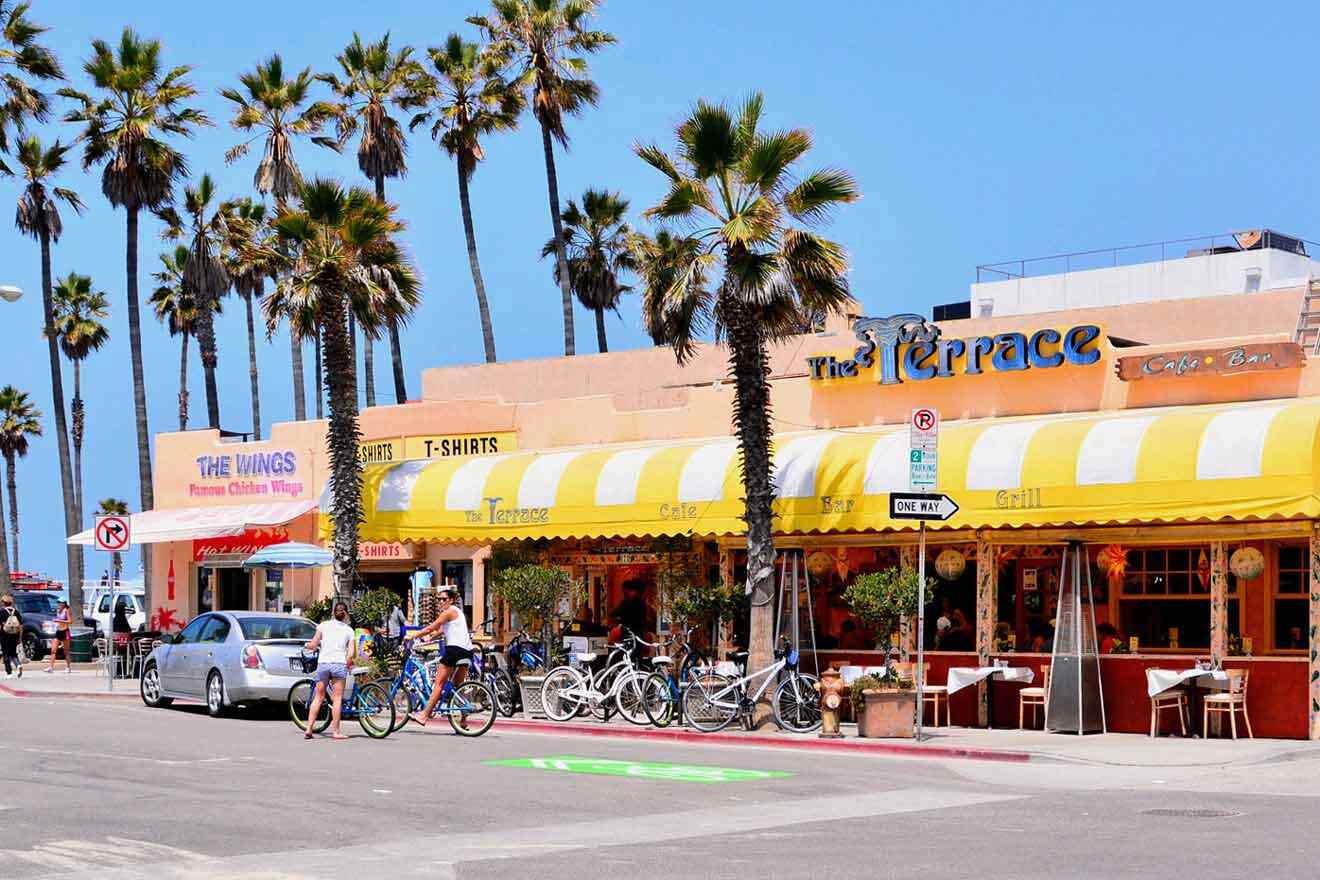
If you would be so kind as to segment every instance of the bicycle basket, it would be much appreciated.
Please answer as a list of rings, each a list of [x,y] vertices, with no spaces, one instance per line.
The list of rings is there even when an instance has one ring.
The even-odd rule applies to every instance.
[[[310,674],[316,672],[319,662],[318,655],[301,654],[296,657],[290,658],[290,663],[292,667],[295,663],[300,667],[303,674]]]

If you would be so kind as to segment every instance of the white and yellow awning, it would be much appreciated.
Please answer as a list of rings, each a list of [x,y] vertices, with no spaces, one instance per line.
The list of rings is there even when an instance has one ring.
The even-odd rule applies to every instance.
[[[939,440],[939,490],[952,496],[962,508],[944,527],[961,528],[1226,521],[1320,517],[1317,481],[1320,398],[1142,410],[945,422]],[[365,468],[363,541],[488,541],[508,539],[743,534],[741,468],[733,438],[590,446],[456,459],[411,461]],[[850,533],[913,527],[888,518],[888,492],[907,490],[909,447],[905,425],[869,429],[841,429],[777,435],[774,465],[776,531],[783,534]]]

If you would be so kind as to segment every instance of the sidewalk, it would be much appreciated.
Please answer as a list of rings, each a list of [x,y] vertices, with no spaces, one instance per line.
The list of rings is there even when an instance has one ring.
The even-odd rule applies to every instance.
[[[826,740],[814,735],[794,735],[771,726],[750,733],[734,726],[719,733],[705,734],[686,728],[658,729],[633,725],[617,717],[607,724],[589,720],[562,723],[520,717],[497,719],[496,729],[547,735],[598,736],[642,740],[818,750],[945,759],[954,758],[1008,762],[1049,761],[1099,766],[1152,767],[1201,767],[1238,766],[1320,758],[1320,743],[1297,740],[1152,738],[1139,734],[1073,735],[1027,730],[945,727],[925,729],[926,738],[919,744],[911,740],[870,740],[857,737],[855,725],[843,724],[844,739]],[[108,692],[105,675],[91,665],[76,665],[71,675],[58,666],[56,672],[47,674],[43,664],[29,664],[22,679],[8,678],[0,682],[0,699],[17,697],[140,700],[136,679],[116,679],[113,692]]]

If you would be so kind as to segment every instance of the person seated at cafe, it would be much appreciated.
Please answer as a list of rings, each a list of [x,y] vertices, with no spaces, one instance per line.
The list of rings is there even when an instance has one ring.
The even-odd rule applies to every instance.
[[[112,617],[112,631],[115,633],[130,633],[132,629],[128,616],[126,605],[122,602],[117,604]]]
[[[873,647],[872,642],[852,618],[847,618],[842,622],[838,644],[841,650],[866,650]]]
[[[1108,654],[1115,653],[1123,641],[1121,634],[1112,624],[1105,622],[1097,625],[1096,630],[1099,641],[1099,650],[1101,654]]]
[[[608,628],[595,621],[593,616],[591,607],[584,602],[578,608],[573,620],[566,629],[564,634],[570,636],[595,637],[605,636],[609,632]]]
[[[940,643],[940,649],[950,651],[970,651],[975,649],[975,637],[974,630],[961,609],[955,608],[950,614],[951,626]]]

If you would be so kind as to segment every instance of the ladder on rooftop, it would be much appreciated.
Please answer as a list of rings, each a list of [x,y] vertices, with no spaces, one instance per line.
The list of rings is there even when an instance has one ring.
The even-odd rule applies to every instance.
[[[1320,355],[1320,279],[1310,279],[1301,305],[1294,341],[1299,344],[1308,355]]]

